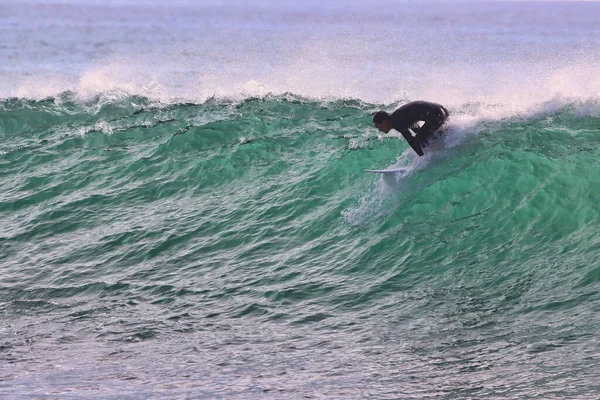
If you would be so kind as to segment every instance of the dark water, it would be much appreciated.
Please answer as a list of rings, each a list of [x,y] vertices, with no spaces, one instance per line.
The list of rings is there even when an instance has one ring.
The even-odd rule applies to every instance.
[[[376,58],[381,40],[362,46],[378,23],[376,11],[359,2],[275,6],[270,2],[213,4],[133,2],[90,3],[26,2],[0,5],[3,32],[13,31],[13,40],[1,48],[0,78],[0,398],[38,398],[594,398],[598,396],[600,279],[599,168],[600,82],[590,61],[599,33],[589,17],[600,7],[593,3],[458,3],[416,7],[415,21],[423,24],[420,36],[402,18],[407,9],[398,4],[377,35],[405,32],[407,42],[428,44],[403,75],[389,73],[388,57]],[[374,110],[394,108],[418,97],[448,104],[451,116],[442,149],[418,159],[399,137],[380,136],[370,123]],[[408,173],[387,182],[364,169],[408,166]],[[239,41],[221,41],[233,33],[244,34]],[[447,48],[434,38],[447,33]],[[403,59],[402,50],[389,57]]]

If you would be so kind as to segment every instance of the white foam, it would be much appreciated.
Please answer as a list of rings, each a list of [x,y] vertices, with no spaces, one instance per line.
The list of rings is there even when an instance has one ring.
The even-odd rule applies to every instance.
[[[358,204],[353,205],[342,211],[342,215],[346,223],[353,226],[363,226],[380,219],[393,212],[397,208],[398,203],[395,199],[399,188],[394,189],[382,181],[378,180],[374,186],[365,189],[358,199]]]

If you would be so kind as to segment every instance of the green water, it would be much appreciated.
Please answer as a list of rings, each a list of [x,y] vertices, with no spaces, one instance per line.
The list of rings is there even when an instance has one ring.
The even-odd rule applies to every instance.
[[[84,102],[67,93],[43,100],[5,99],[0,104],[0,317],[1,395],[20,398],[117,395],[131,398],[196,396],[200,397],[337,398],[541,398],[588,397],[597,394],[600,267],[600,215],[597,198],[600,179],[597,104],[566,103],[558,109],[494,120],[477,117],[470,108],[452,110],[445,150],[417,159],[402,139],[379,137],[371,122],[372,113],[383,106],[353,100],[318,102],[291,95],[249,99],[238,102],[211,100],[201,104],[157,103],[142,97],[100,96]],[[398,163],[411,169],[391,186],[363,169],[390,167]],[[469,116],[471,124],[458,124]]]

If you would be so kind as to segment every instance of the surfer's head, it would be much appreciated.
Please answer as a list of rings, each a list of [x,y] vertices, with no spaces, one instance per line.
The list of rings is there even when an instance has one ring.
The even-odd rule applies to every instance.
[[[392,124],[391,117],[387,112],[383,111],[380,111],[375,114],[373,118],[373,122],[376,128],[380,131],[387,134],[392,128]]]

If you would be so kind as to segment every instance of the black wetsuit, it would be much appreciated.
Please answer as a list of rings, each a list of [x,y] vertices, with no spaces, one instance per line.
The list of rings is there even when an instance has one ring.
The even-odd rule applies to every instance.
[[[401,133],[410,145],[419,156],[424,156],[423,149],[427,144],[429,140],[436,137],[435,133],[444,123],[448,117],[448,111],[442,106],[438,104],[422,101],[416,101],[404,105],[391,114],[392,127]],[[424,125],[419,128],[415,123],[423,121]],[[414,137],[408,128],[416,133]]]

